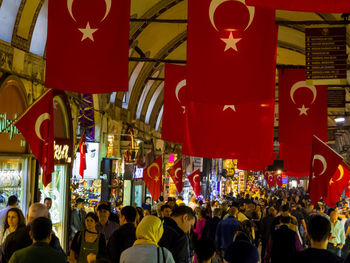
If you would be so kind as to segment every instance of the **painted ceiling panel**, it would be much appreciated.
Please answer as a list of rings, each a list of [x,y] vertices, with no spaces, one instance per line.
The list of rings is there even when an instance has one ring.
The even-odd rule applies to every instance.
[[[23,9],[17,31],[17,36],[22,37],[20,38],[28,39],[32,23],[35,13],[36,10],[41,0],[29,0],[31,1],[26,1],[26,2]]]
[[[187,58],[187,41],[186,41],[183,43],[171,53],[168,55],[167,59],[182,60],[186,60]]]
[[[0,39],[2,40],[10,43],[12,39],[13,30],[21,0],[3,0],[2,4],[0,8]]]
[[[159,0],[131,0],[131,9],[130,11],[131,15],[137,14],[138,16],[139,18],[153,6],[159,2]]]
[[[187,0],[186,0],[179,3],[170,9],[166,12],[162,14],[157,18],[159,19],[187,19],[187,7],[188,5]]]
[[[305,65],[305,56],[302,54],[286,49],[282,48],[278,48],[277,53],[277,64],[290,65]]]
[[[282,41],[290,43],[292,45],[298,46],[299,47],[305,49],[305,34],[302,32],[298,31],[294,29],[283,26],[280,26],[278,32],[278,40],[282,40]]]
[[[37,19],[32,38],[31,42],[30,51],[31,52],[38,55],[43,56],[45,51],[47,35],[47,28],[48,8],[48,0],[45,0],[45,1],[41,9]]]

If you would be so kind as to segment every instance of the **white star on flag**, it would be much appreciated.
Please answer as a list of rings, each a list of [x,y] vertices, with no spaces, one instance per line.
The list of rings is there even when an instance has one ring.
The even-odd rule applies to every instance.
[[[307,112],[309,109],[310,108],[306,108],[305,105],[302,105],[302,107],[297,109],[300,111],[300,117],[302,115],[306,115],[307,116],[308,115]]]
[[[235,50],[236,51],[238,51],[236,44],[242,39],[240,38],[235,39],[233,36],[232,32],[230,32],[229,38],[225,39],[226,38],[221,38],[222,41],[226,43],[225,49],[224,52],[225,52],[231,48]]]
[[[236,111],[235,106],[233,105],[225,105],[223,109],[223,111],[227,110],[228,109],[232,109],[235,113]]]
[[[83,41],[88,38],[93,41],[94,41],[93,34],[94,33],[99,29],[95,29],[91,28],[89,22],[87,22],[86,28],[79,28],[79,32],[80,30],[83,34],[81,41]]]

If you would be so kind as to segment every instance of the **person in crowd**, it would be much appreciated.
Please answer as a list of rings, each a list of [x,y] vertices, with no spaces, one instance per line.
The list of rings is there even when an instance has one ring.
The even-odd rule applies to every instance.
[[[224,220],[220,221],[217,227],[215,241],[216,245],[216,249],[219,251],[224,251],[231,243],[235,234],[239,227],[240,223],[237,219],[237,217],[238,211],[236,207],[231,207],[228,212],[228,217]]]
[[[205,208],[201,208],[199,211],[198,216],[198,220],[194,229],[193,230],[197,235],[197,239],[200,239],[202,236],[203,232],[206,222],[206,220],[207,212]]]
[[[222,215],[222,210],[219,208],[215,208],[213,213],[213,217],[206,220],[206,223],[203,230],[203,237],[204,237],[213,241],[215,241],[216,230],[218,225],[220,221],[221,213]]]
[[[77,232],[80,232],[84,230],[84,225],[86,213],[84,209],[84,199],[80,198],[77,198],[75,204],[76,205],[74,209],[71,214],[71,239],[74,237]]]
[[[320,215],[315,215],[310,217],[308,225],[308,236],[311,243],[311,247],[303,251],[297,253],[292,261],[294,263],[342,263],[343,259],[331,252],[327,250],[328,243],[331,232],[331,224],[329,220],[325,217]]]
[[[273,230],[273,223],[277,214],[277,212],[275,208],[274,207],[270,207],[268,210],[268,214],[262,219],[261,226],[261,245],[262,243],[261,252],[261,258],[264,258],[266,247],[268,241]]]
[[[143,211],[143,215],[144,217],[150,215],[151,215],[151,210],[145,209]]]
[[[53,248],[49,245],[52,235],[52,224],[51,220],[45,217],[38,217],[31,223],[30,230],[30,236],[33,241],[33,244],[25,248],[16,251],[11,257],[9,263],[48,263],[46,262],[55,263],[65,263],[66,259],[64,255]]]
[[[19,228],[25,227],[25,219],[21,210],[15,207],[14,208],[10,208],[7,212],[6,219],[0,231],[0,244],[3,244],[6,238],[9,234],[14,232]]]
[[[160,218],[163,219],[166,217],[167,217],[167,218],[171,216],[172,210],[168,204],[164,204],[166,205],[162,205],[160,211]]]
[[[346,217],[345,224],[344,222],[345,239],[345,243],[342,250],[342,258],[347,258],[348,254],[349,256],[350,248],[350,210],[347,210],[345,213]]]
[[[17,207],[18,203],[18,201],[17,196],[13,195],[11,195],[8,199],[7,203],[7,207],[1,210],[0,211],[0,224],[3,225],[5,221],[7,213],[9,209]]]
[[[134,242],[133,246],[129,248],[122,252],[120,259],[120,263],[132,263],[136,262],[141,263],[175,263],[175,262],[171,253],[168,249],[159,246],[158,243],[164,232],[163,225],[161,221],[157,216],[150,215],[143,218],[136,230],[136,236],[137,240]]]
[[[162,237],[159,242],[159,246],[167,248],[171,252],[176,263],[191,263],[190,250],[190,246],[189,242],[188,235],[193,227],[195,222],[195,215],[193,211],[190,207],[186,206],[179,206],[174,209],[172,214],[170,218],[164,218],[164,233]]]
[[[3,263],[5,263],[9,261],[13,253],[18,250],[27,247],[31,245],[33,241],[30,236],[30,228],[32,223],[36,218],[41,217],[49,218],[49,214],[47,208],[44,204],[38,203],[33,203],[29,208],[27,216],[27,226],[22,228],[17,228],[17,230],[7,236],[3,244]],[[65,257],[65,254],[61,246],[58,238],[52,232],[51,238],[49,244],[51,247],[55,249]]]
[[[248,220],[248,218],[245,214],[246,207],[246,203],[244,200],[242,203],[238,204],[233,204],[234,206],[238,208],[237,219],[240,222],[244,222],[242,221]]]
[[[124,206],[120,212],[120,228],[114,231],[109,240],[107,249],[109,257],[113,263],[120,263],[120,256],[123,251],[128,248],[132,246],[136,239],[136,231],[135,224],[136,216],[137,212],[135,208],[131,206]]]
[[[240,231],[237,231],[237,233],[234,238],[233,242],[231,242],[229,246],[225,249],[224,253],[224,257],[225,263],[258,263],[260,259],[258,251],[256,247],[250,242],[248,237]]]
[[[44,200],[44,204],[47,208],[49,211],[49,213],[52,206],[52,199],[50,197],[46,197]]]
[[[97,209],[97,213],[99,221],[98,222],[96,225],[96,229],[98,232],[103,234],[107,242],[114,231],[119,228],[119,225],[115,222],[109,220],[110,212],[110,206],[107,204],[100,204]]]
[[[146,196],[145,203],[142,204],[142,208],[151,211],[152,205],[151,203],[152,201],[151,197],[148,196],[147,198]]]
[[[216,254],[215,251],[215,244],[213,240],[207,239],[203,237],[202,238],[195,242],[194,250],[195,252],[196,257],[198,261],[198,263],[211,263]]]
[[[188,206],[194,210],[199,206],[197,198],[194,196],[192,196],[189,203],[188,202]]]
[[[135,224],[136,228],[139,223],[140,223],[144,216],[144,209],[140,207],[136,207],[136,211],[137,211]]]
[[[168,200],[166,204],[169,205],[170,209],[172,210],[177,206],[175,198],[171,197],[168,197]]]
[[[272,234],[267,245],[266,250],[264,257],[264,263],[269,263],[271,259],[271,263],[277,263],[281,262],[290,263],[296,252],[303,250],[300,240],[296,232],[290,229],[289,224],[290,226],[292,218],[289,216],[280,216],[279,219],[279,224]]]
[[[296,203],[291,203],[291,215],[295,217],[296,218],[298,223],[298,229],[300,234],[301,232],[301,236],[303,236],[307,235],[307,231],[306,222],[304,217],[303,214],[299,208],[298,208]]]
[[[338,212],[334,209],[330,208],[332,209],[327,210],[330,218],[331,228],[331,237],[329,240],[327,247],[328,250],[334,253],[338,256],[341,256],[341,248],[342,250],[344,243],[345,245],[345,234],[344,227],[341,221],[338,220]]]
[[[77,232],[74,237],[72,243],[70,252],[69,263],[89,263],[92,261],[96,261],[96,258],[101,258],[106,257],[106,243],[105,238],[103,234],[97,232],[96,227],[97,222],[98,224],[98,217],[94,212],[89,212],[85,218],[85,225],[86,229],[82,231]]]

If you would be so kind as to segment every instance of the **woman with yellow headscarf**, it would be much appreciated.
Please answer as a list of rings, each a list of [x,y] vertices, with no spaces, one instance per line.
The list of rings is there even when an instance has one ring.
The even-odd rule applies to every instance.
[[[121,254],[120,263],[175,263],[172,255],[170,251],[165,248],[158,246],[158,243],[162,236],[164,231],[162,221],[158,217],[149,215],[143,218],[139,224],[136,230],[136,237],[137,239],[132,247],[127,249]]]

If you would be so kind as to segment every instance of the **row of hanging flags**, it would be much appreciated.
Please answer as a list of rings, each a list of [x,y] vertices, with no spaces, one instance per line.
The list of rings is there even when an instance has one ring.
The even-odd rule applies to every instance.
[[[165,76],[164,109],[162,129],[162,139],[183,144],[183,154],[197,157],[239,159],[238,168],[246,170],[264,170],[274,159],[273,149],[275,94],[275,77],[277,42],[277,27],[275,23],[275,9],[332,13],[350,13],[350,0],[289,0],[190,0],[188,4],[188,31],[187,66],[166,65]],[[104,93],[128,90],[129,19],[130,15],[130,0],[99,1],[88,0],[84,1],[49,1],[46,58],[46,86],[51,89],[39,98],[15,124],[26,139],[44,171],[43,181],[45,185],[49,184],[54,165],[53,150],[53,89],[66,90],[82,93]],[[323,141],[327,141],[327,87],[305,85],[305,70],[285,69],[279,71],[280,127],[281,158],[285,160],[287,174],[298,177],[310,175],[310,190],[317,189],[312,185],[319,180],[317,176],[313,177],[311,171],[316,170],[314,163],[323,163],[313,155],[312,135],[316,135]],[[155,174],[161,174],[161,164],[155,165],[157,161],[145,169],[144,180],[158,186]],[[329,164],[321,174],[328,174],[329,181],[323,185],[329,184],[339,164],[331,168]],[[194,174],[194,180],[201,179]],[[310,155],[314,161],[310,164]],[[197,192],[198,186],[193,187]],[[148,183],[149,188],[154,187]]]

